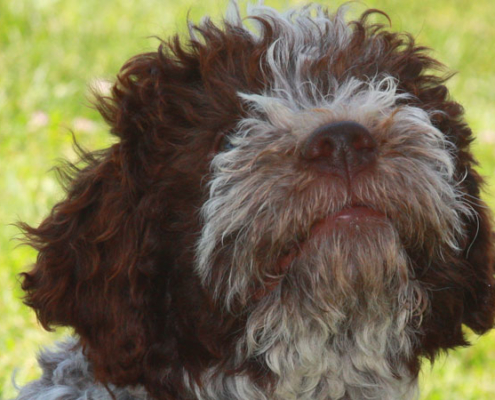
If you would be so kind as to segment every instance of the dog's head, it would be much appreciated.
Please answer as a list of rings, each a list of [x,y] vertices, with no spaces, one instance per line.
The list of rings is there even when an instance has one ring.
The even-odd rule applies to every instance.
[[[33,271],[23,275],[27,304],[35,309],[43,326],[69,325],[75,328],[100,380],[120,384],[143,384],[158,397],[175,396],[190,379],[199,382],[205,370],[256,377],[267,372],[288,382],[300,364],[318,364],[318,371],[334,371],[314,358],[323,349],[340,360],[345,346],[361,350],[378,349],[371,357],[382,357],[391,375],[401,375],[402,364],[415,376],[420,355],[433,358],[437,351],[465,344],[462,323],[481,334],[492,327],[495,308],[492,237],[489,211],[480,198],[481,180],[469,149],[471,131],[463,120],[462,107],[449,98],[441,68],[409,35],[393,33],[369,20],[376,12],[365,12],[359,20],[347,22],[344,8],[332,14],[316,6],[282,15],[266,7],[253,7],[247,29],[234,6],[221,27],[207,20],[190,28],[190,39],[165,41],[156,52],[135,56],[123,68],[109,98],[101,98],[98,107],[120,141],[104,151],[84,155],[85,167],[73,167],[66,197],[37,229],[25,226],[31,244],[40,251]],[[326,383],[335,393],[339,383]],[[283,394],[294,389],[288,386],[278,390]]]

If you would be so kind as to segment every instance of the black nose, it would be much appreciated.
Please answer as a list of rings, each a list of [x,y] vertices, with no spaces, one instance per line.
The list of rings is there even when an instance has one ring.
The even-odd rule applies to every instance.
[[[377,151],[377,145],[367,128],[353,121],[339,121],[341,122],[330,123],[319,127],[312,133],[304,144],[302,150],[302,158],[310,162],[314,167],[323,172],[331,173],[343,176],[350,179],[359,172],[373,165],[376,159]]]

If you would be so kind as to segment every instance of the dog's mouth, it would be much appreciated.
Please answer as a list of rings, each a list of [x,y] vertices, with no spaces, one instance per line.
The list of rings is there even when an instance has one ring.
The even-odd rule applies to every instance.
[[[373,219],[382,219],[387,218],[385,214],[372,208],[365,206],[357,205],[344,208],[338,212],[327,217],[313,224],[310,234],[310,238],[319,235],[328,233],[336,229],[345,228],[352,225],[369,223]]]
[[[265,283],[264,288],[254,296],[259,299],[270,292],[278,285],[280,281],[287,272],[294,261],[306,248],[311,241],[316,240],[320,237],[333,234],[337,230],[357,231],[362,226],[375,223],[386,220],[387,216],[382,212],[370,207],[362,205],[353,205],[343,208],[339,211],[324,218],[314,222],[309,230],[309,233],[290,242],[283,251],[276,264],[274,277],[270,277]]]
[[[337,212],[314,222],[309,231],[309,235],[305,238],[291,243],[277,263],[277,270],[282,273],[287,270],[293,261],[305,248],[308,242],[322,236],[332,234],[335,230],[352,229],[359,228],[360,225],[367,224],[386,219],[386,215],[382,212],[370,207],[361,205],[354,205],[344,208]]]

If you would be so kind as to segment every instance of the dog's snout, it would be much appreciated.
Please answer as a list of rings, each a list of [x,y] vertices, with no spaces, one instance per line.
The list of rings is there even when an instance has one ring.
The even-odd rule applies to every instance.
[[[341,121],[326,124],[319,127],[311,134],[303,145],[302,152],[302,158],[308,161],[319,170],[323,172],[327,172],[345,176],[351,178],[357,173],[370,166],[376,161],[377,147],[376,142],[366,127],[354,121]]]

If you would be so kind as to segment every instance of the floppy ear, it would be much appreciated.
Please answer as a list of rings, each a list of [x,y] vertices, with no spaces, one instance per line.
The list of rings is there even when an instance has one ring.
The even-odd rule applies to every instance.
[[[183,51],[177,39],[153,52],[136,56],[123,66],[109,98],[98,96],[97,107],[119,140],[117,144],[103,151],[91,154],[83,153],[83,169],[70,164],[66,174],[66,198],[55,206],[49,216],[37,228],[22,224],[29,244],[39,251],[37,261],[32,271],[23,274],[22,286],[26,293],[25,302],[35,310],[41,323],[48,329],[54,326],[70,326],[74,328],[91,363],[97,380],[122,385],[144,384],[151,393],[161,398],[176,398],[174,391],[182,381],[183,362],[178,353],[177,340],[189,341],[182,349],[195,364],[200,363],[200,355],[183,330],[196,323],[195,313],[204,304],[199,287],[199,280],[193,272],[193,249],[200,222],[198,210],[204,195],[204,178],[209,170],[210,149],[218,132],[238,115],[235,107],[224,109],[228,99],[235,97],[235,90],[217,100],[205,92],[208,85],[212,93],[218,93],[218,84],[203,85],[202,80],[213,75],[200,72],[197,56]]]
[[[495,309],[495,281],[494,277],[495,247],[495,238],[492,224],[493,216],[487,206],[480,198],[479,189],[483,181],[476,171],[471,170],[464,182],[468,195],[467,199],[475,213],[475,217],[470,219],[467,223],[467,245],[464,251],[464,257],[468,264],[468,274],[466,278],[470,283],[469,289],[464,292],[464,305],[463,322],[477,333],[481,334],[494,327]]]
[[[117,376],[125,371],[126,376],[131,371],[132,364],[140,361],[146,349],[148,339],[144,320],[147,316],[146,307],[151,277],[141,267],[146,256],[146,247],[144,240],[149,234],[149,228],[137,203],[136,195],[132,193],[122,173],[122,157],[118,144],[97,155],[88,154],[84,156],[87,166],[80,170],[72,166],[73,177],[69,185],[66,199],[55,205],[50,215],[36,229],[23,224],[29,243],[39,251],[36,264],[31,272],[24,273],[22,287],[26,292],[25,302],[35,310],[39,320],[45,328],[49,329],[54,326],[73,326],[87,350],[99,374],[103,377],[108,375]],[[121,373],[115,368],[123,368]],[[126,377],[132,380],[138,377]]]
[[[463,200],[467,207],[471,209],[471,215],[463,217],[464,237],[459,244],[461,251],[434,265],[429,265],[423,269],[419,268],[418,277],[429,291],[431,309],[425,316],[422,323],[423,334],[421,348],[423,353],[432,360],[440,349],[446,349],[468,344],[463,333],[462,324],[466,325],[480,335],[493,328],[495,315],[494,239],[491,212],[480,197],[480,190],[484,181],[474,169],[476,162],[471,152],[472,131],[464,121],[462,107],[457,103],[449,99],[449,91],[441,84],[422,91],[419,96],[428,109],[443,111],[431,117],[433,124],[444,134],[457,150],[456,159],[456,189],[462,192]]]
[[[163,325],[156,316],[158,306],[162,314],[166,314],[165,291],[169,260],[162,255],[158,269],[157,252],[162,248],[153,214],[164,213],[163,209],[156,211],[153,205],[157,203],[156,198],[164,195],[156,188],[153,199],[143,188],[150,184],[144,179],[147,174],[139,160],[144,150],[146,123],[154,123],[143,111],[144,106],[150,107],[157,103],[149,100],[156,82],[150,77],[157,59],[156,53],[141,56],[130,62],[123,71],[110,99],[100,98],[98,107],[111,125],[113,133],[119,137],[120,142],[107,149],[92,154],[80,151],[84,168],[69,164],[61,173],[66,182],[66,198],[54,206],[49,216],[37,228],[21,224],[30,245],[39,251],[36,263],[32,271],[22,274],[22,288],[26,291],[25,302],[36,311],[38,319],[47,330],[55,326],[71,326],[80,337],[86,353],[92,362],[96,378],[105,382],[132,384],[142,381],[143,359],[151,347],[154,325]],[[150,108],[148,112],[159,117],[159,112]],[[161,301],[157,306],[155,300],[159,292]]]

